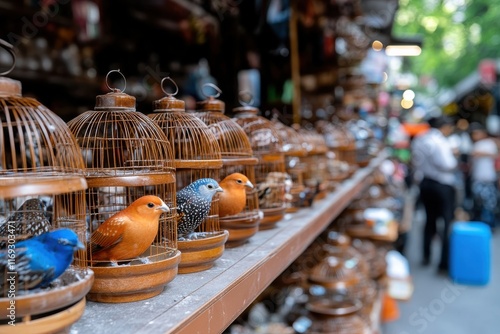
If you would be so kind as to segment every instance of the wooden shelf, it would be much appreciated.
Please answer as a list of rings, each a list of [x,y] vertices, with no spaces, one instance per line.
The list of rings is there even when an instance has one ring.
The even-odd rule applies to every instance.
[[[206,271],[191,274],[179,275],[170,283],[160,295],[144,301],[120,304],[109,304],[88,302],[84,316],[71,328],[79,333],[100,332],[123,334],[130,333],[152,333],[201,334],[220,333],[226,329],[279,274],[283,272],[350,203],[355,198],[371,184],[373,170],[387,155],[381,154],[366,167],[360,169],[338,187],[336,191],[320,201],[315,202],[311,208],[306,208],[285,217],[274,229],[260,231],[245,244],[236,248],[226,249],[222,257],[217,260],[214,267]]]

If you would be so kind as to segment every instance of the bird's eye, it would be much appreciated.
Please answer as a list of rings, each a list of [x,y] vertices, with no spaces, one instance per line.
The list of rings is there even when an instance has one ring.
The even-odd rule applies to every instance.
[[[155,206],[154,203],[151,202],[146,205],[150,208],[153,208]]]
[[[241,185],[242,182],[243,181],[238,179],[237,182],[238,183],[240,183]]]
[[[214,186],[210,184],[206,186],[209,188],[207,189],[212,189],[213,187]]]

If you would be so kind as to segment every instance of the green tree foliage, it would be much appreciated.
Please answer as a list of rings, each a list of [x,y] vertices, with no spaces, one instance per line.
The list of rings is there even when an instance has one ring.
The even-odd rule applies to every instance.
[[[423,43],[422,54],[417,57],[409,57],[406,61],[409,71],[419,76],[425,75],[433,77],[440,87],[451,87],[471,73],[476,70],[481,59],[490,58],[500,58],[500,7],[495,0],[400,0],[400,6],[394,24],[393,34],[397,36],[419,35],[423,36]]]

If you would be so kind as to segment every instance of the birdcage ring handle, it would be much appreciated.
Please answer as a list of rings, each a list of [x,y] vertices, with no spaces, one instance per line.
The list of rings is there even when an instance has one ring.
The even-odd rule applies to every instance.
[[[15,67],[16,63],[16,54],[15,54],[13,45],[9,43],[4,40],[0,39],[0,47],[2,47],[4,49],[11,55],[12,59],[12,64],[10,68],[6,71],[2,72],[0,72],[0,76],[6,75],[10,73]]]
[[[119,92],[121,93],[125,91],[127,83],[126,78],[120,70],[121,69],[116,69],[118,70],[112,70],[108,72],[105,78],[106,85],[109,90],[113,92]],[[124,83],[124,85],[123,89],[113,88],[109,85],[109,77],[111,73],[116,72],[120,74],[123,79]]]
[[[222,91],[219,87],[212,83],[205,83],[204,85],[203,83],[202,90],[203,94],[208,98],[217,98],[221,95]],[[206,87],[210,87],[216,91],[216,94],[212,95],[208,94],[204,91],[204,87],[205,89]]]
[[[168,96],[171,97],[177,95],[177,94],[179,91],[179,89],[176,83],[173,79],[168,76],[166,77],[164,77],[161,81],[161,88],[164,93]],[[164,82],[167,80],[169,80],[175,87],[175,91],[172,93],[168,93],[165,88],[164,86]]]
[[[254,98],[253,95],[250,91],[246,90],[243,90],[239,92],[238,96],[240,104],[244,106],[252,106],[254,102]],[[245,96],[249,97],[248,101],[246,101],[243,99]]]

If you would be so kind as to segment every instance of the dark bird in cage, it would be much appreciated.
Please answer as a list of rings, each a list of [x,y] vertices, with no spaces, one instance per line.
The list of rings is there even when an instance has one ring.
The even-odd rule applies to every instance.
[[[177,210],[179,215],[178,224],[178,237],[181,241],[186,238],[195,238],[194,231],[203,221],[208,215],[210,211],[213,196],[218,192],[223,192],[223,190],[215,180],[210,178],[203,178],[195,181],[189,185],[177,192]]]
[[[304,190],[300,192],[299,197],[299,207],[311,207],[316,197],[321,191],[321,183],[320,181],[316,181],[316,185],[313,187],[306,187]]]
[[[8,241],[8,236],[11,235],[15,236],[16,242],[28,239],[34,236],[40,235],[47,232],[51,229],[50,217],[43,202],[37,198],[33,198],[27,200],[12,214],[0,225],[0,249],[6,248]]]
[[[79,241],[76,233],[72,229],[62,228],[45,233],[23,241],[15,243],[15,253],[9,252],[11,248],[0,251],[0,289],[5,296],[15,281],[17,291],[48,287],[57,278],[69,267],[73,260],[73,256],[74,252],[80,249],[85,249],[84,244]]]
[[[170,209],[159,197],[151,195],[147,195],[139,198],[129,205],[128,207],[113,215],[102,223],[92,234],[90,240],[90,251],[92,261],[110,261],[114,263],[120,260],[130,260],[138,257],[148,250],[157,235],[160,216],[164,213],[169,213]]]
[[[265,181],[258,184],[257,189],[259,201],[260,208],[271,208],[276,206],[276,204],[281,205],[285,198],[285,194],[290,192],[291,187],[293,183],[289,174],[281,172],[271,172],[267,174]]]
[[[232,173],[224,178],[219,184],[223,191],[219,195],[219,217],[233,216],[241,212],[246,207],[246,188],[254,189],[253,185],[246,176],[240,173]]]

